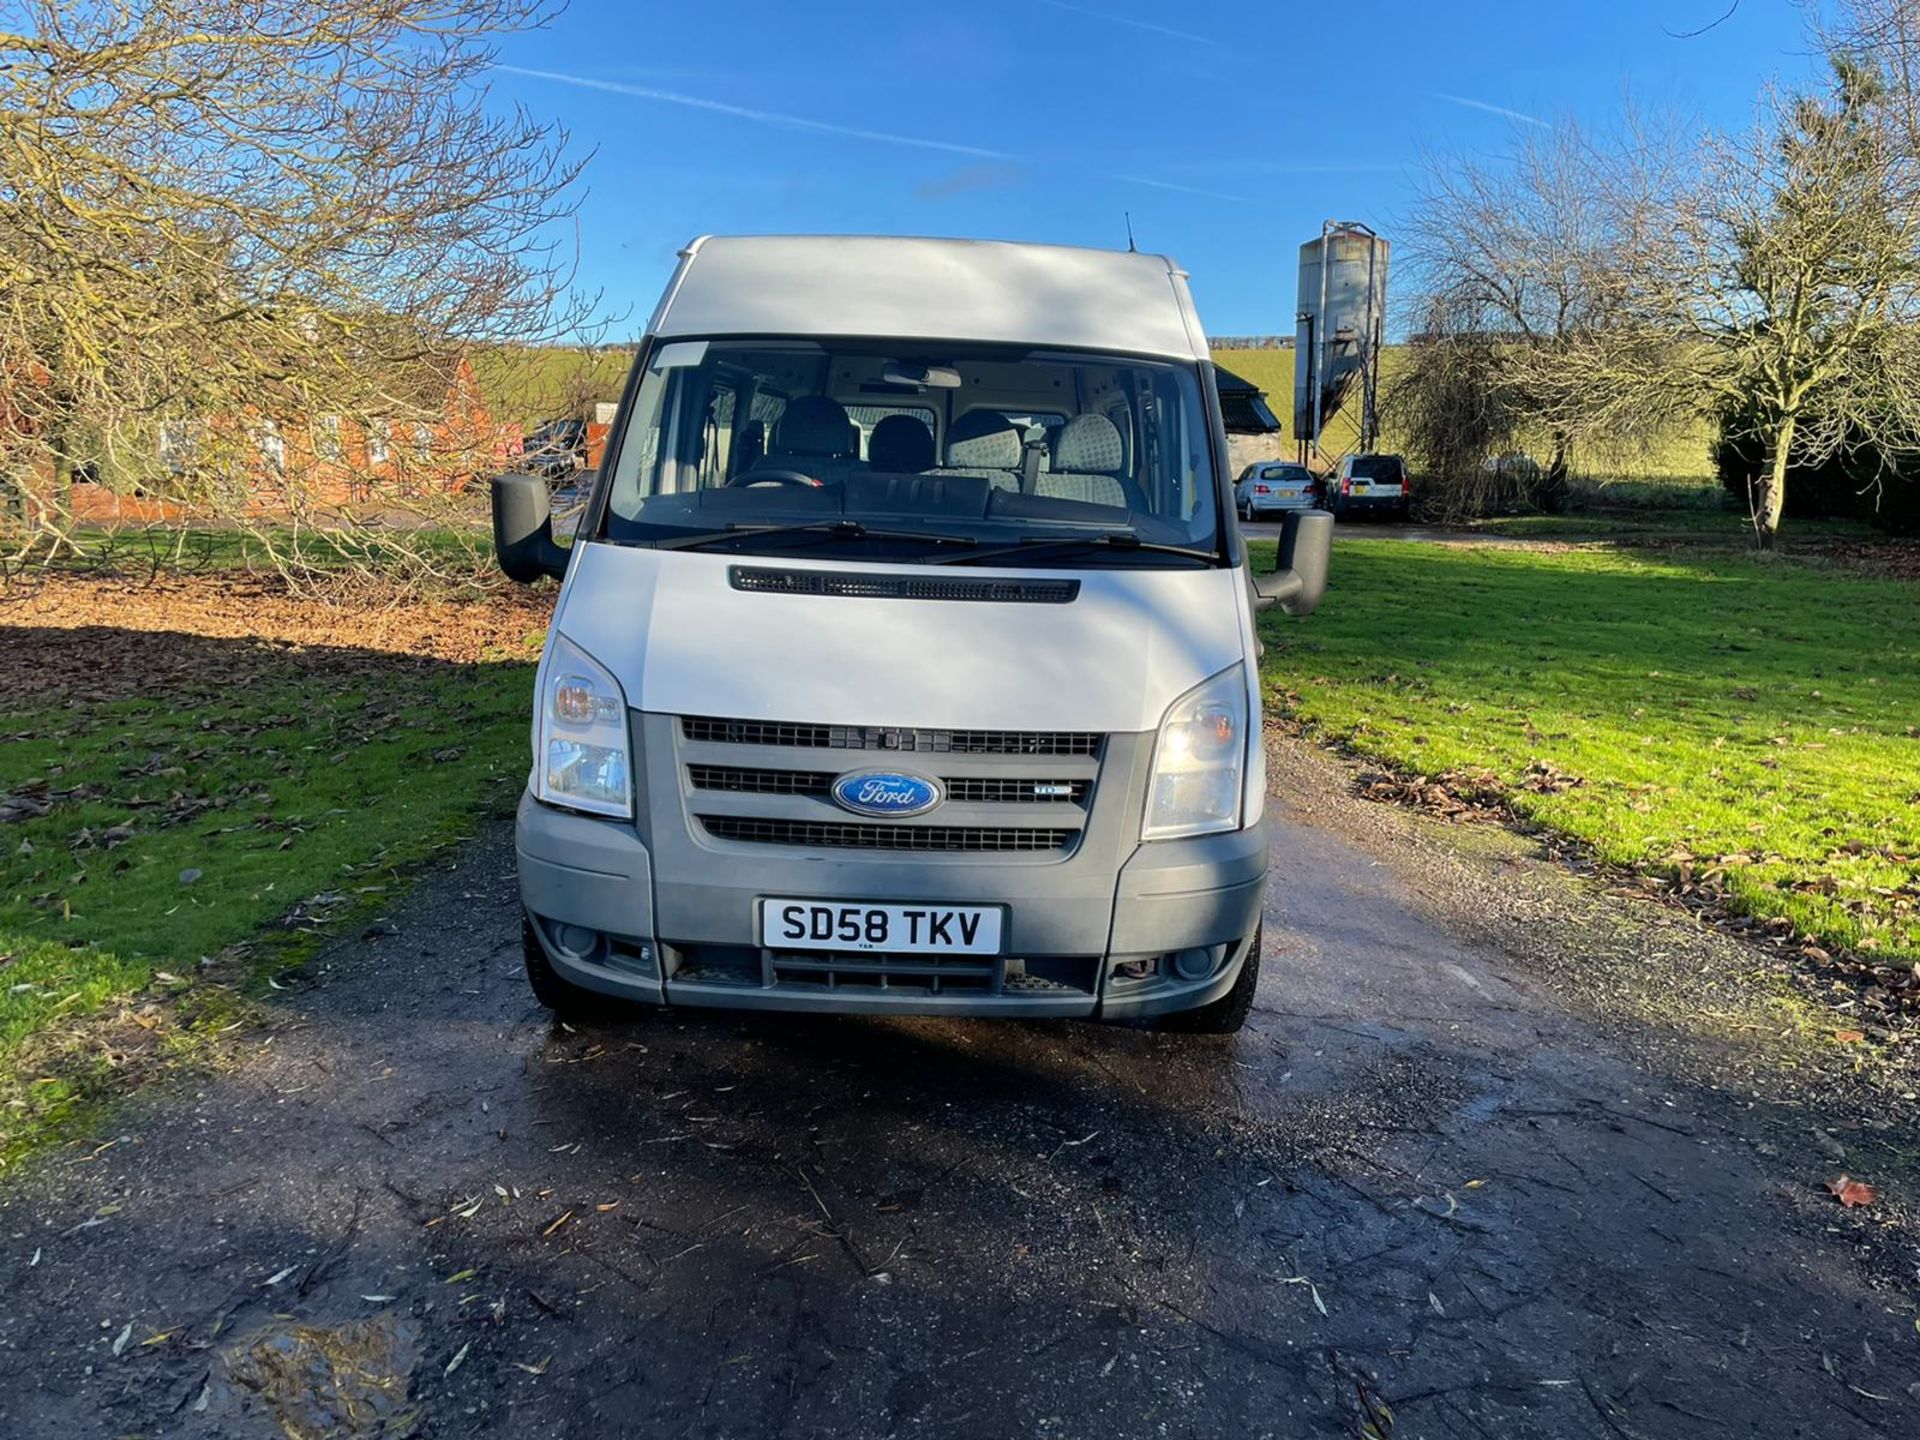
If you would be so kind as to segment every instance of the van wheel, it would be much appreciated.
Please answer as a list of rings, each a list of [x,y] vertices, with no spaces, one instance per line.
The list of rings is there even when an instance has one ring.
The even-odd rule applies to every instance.
[[[523,956],[530,986],[536,998],[541,1005],[563,1018],[591,1018],[597,1013],[604,1013],[610,1006],[598,996],[568,981],[555,970],[541,945],[530,920],[523,912]]]
[[[1236,982],[1225,995],[1203,1006],[1163,1017],[1155,1028],[1177,1033],[1224,1036],[1237,1033],[1244,1027],[1250,1013],[1258,982],[1262,944],[1262,927],[1257,926]]]

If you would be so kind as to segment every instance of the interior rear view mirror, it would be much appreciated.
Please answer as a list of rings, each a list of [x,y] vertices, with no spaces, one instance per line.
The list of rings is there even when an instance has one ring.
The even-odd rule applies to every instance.
[[[890,361],[883,370],[883,379],[887,384],[928,388],[954,389],[962,386],[962,378],[958,370],[950,366],[913,365]]]

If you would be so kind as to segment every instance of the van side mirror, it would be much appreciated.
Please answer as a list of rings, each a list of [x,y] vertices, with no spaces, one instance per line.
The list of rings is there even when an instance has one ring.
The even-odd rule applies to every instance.
[[[490,481],[493,534],[498,563],[509,579],[528,584],[545,575],[564,577],[569,551],[553,538],[549,499],[545,481],[539,477],[516,474],[495,475]]]
[[[1334,518],[1329,512],[1317,510],[1291,511],[1284,518],[1278,549],[1276,569],[1272,573],[1254,578],[1253,585],[1259,610],[1278,604],[1289,614],[1301,617],[1312,613],[1319,605],[1327,585]]]

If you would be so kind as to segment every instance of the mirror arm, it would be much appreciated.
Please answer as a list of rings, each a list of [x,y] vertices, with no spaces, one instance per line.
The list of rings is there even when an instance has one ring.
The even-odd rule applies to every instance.
[[[1262,610],[1293,599],[1305,589],[1305,580],[1291,568],[1253,577],[1253,586]]]

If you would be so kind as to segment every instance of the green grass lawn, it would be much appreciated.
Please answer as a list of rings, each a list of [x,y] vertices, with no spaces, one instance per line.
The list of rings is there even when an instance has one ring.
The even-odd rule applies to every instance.
[[[398,870],[469,827],[481,811],[506,807],[523,779],[532,667],[524,662],[466,665],[396,662],[390,668],[362,663],[330,673],[265,671],[192,695],[171,694],[94,706],[0,710],[0,805],[31,816],[0,825],[0,1162],[52,1132],[63,1116],[105,1088],[114,1044],[98,1030],[140,992],[190,993],[200,987],[201,961],[285,921],[268,950],[293,959],[325,920],[369,914],[395,884]]]
[[[1364,754],[1404,770],[1494,785],[1524,814],[1590,843],[1603,860],[1723,882],[1729,904],[1752,915],[1784,917],[1829,947],[1859,948],[1903,964],[1920,958],[1920,596],[1914,585],[1730,554],[1635,555],[1613,551],[1558,552],[1352,540],[1336,546],[1332,584],[1322,610],[1304,622],[1268,615],[1265,674],[1273,704]]]

